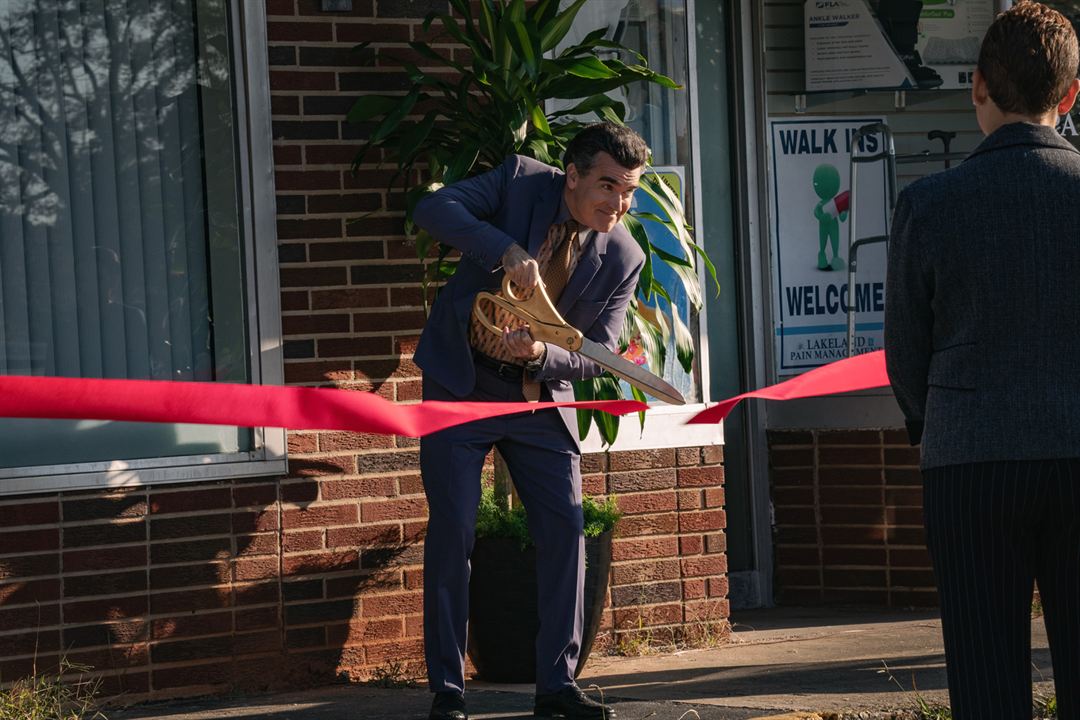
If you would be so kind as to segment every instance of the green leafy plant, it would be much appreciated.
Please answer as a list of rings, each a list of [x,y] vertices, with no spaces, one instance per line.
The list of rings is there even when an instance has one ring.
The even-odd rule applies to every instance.
[[[106,720],[106,716],[97,709],[95,698],[101,682],[96,679],[87,679],[83,676],[91,669],[62,659],[56,672],[36,673],[29,677],[18,680],[5,689],[0,689],[0,720]]]
[[[519,503],[511,508],[499,502],[493,485],[485,484],[482,491],[476,524],[476,537],[504,537],[516,540],[523,549],[533,544],[529,533],[526,511]],[[584,533],[586,537],[595,537],[614,529],[622,514],[613,496],[599,499],[586,495],[582,499],[582,506],[584,517]]]
[[[437,30],[466,50],[470,61],[461,63],[423,41],[409,43],[422,65],[379,49],[379,60],[397,62],[408,86],[404,95],[365,95],[358,98],[348,115],[349,121],[367,126],[367,139],[354,158],[354,168],[371,159],[386,160],[397,165],[391,187],[405,194],[406,231],[415,234],[418,258],[429,262],[424,287],[452,275],[455,264],[448,261],[450,251],[412,224],[412,211],[419,199],[442,186],[494,168],[512,153],[525,155],[560,168],[566,144],[587,123],[600,119],[623,123],[626,108],[607,93],[642,81],[678,90],[676,82],[650,69],[644,56],[604,37],[604,28],[587,34],[581,42],[559,49],[585,0],[577,0],[560,12],[558,0],[479,0],[475,18],[470,0],[449,0],[454,15],[433,13],[424,21],[423,31]],[[661,298],[672,308],[670,289],[657,280],[654,270],[658,263],[669,265],[692,306],[699,311],[703,301],[698,272],[701,263],[716,283],[715,269],[692,237],[679,197],[656,173],[645,172],[640,188],[654,200],[662,214],[628,213],[622,221],[648,257],[638,283],[637,302],[631,304],[620,342],[623,352],[633,338],[640,343],[651,368],[664,367],[666,348],[673,337],[679,363],[690,373],[694,353],[692,335],[677,313],[659,311]],[[608,374],[574,385],[579,399],[622,398],[621,385]],[[583,438],[594,421],[605,443],[615,442],[619,418],[596,411],[579,412],[579,430]],[[681,252],[676,255],[653,244],[641,220],[659,223],[676,238]],[[547,112],[548,100],[570,101],[569,109]],[[634,388],[633,395],[644,401],[644,396]]]

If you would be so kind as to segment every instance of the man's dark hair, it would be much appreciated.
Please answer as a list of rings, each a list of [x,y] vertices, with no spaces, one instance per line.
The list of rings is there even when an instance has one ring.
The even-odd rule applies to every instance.
[[[990,97],[1002,111],[1031,116],[1042,115],[1059,103],[1076,77],[1080,60],[1077,37],[1071,23],[1058,11],[1032,0],[1023,0],[1010,9],[999,14],[986,33],[981,46],[978,67],[987,84]]]
[[[600,152],[605,152],[624,168],[632,170],[642,167],[647,163],[649,156],[649,148],[641,136],[629,128],[610,122],[599,122],[585,127],[568,143],[564,156],[564,168],[573,163],[581,175],[587,175],[593,166],[595,157]]]

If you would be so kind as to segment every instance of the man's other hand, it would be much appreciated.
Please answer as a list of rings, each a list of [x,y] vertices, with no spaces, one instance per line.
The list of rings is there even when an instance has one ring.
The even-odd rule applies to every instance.
[[[529,361],[539,359],[542,355],[545,348],[544,344],[533,340],[527,327],[511,331],[508,327],[503,327],[503,340],[508,350],[514,357]]]
[[[539,268],[536,260],[517,244],[512,244],[505,252],[502,257],[503,269],[518,289],[526,290],[535,287],[539,281]]]

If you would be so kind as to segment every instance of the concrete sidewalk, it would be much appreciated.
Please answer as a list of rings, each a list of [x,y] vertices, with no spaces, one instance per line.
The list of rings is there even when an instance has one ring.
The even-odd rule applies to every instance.
[[[948,702],[939,622],[934,613],[872,610],[784,609],[737,612],[731,643],[722,647],[630,658],[604,656],[591,658],[578,683],[583,687],[598,686],[617,711],[619,720],[679,720],[696,716],[702,720],[744,720],[779,715],[794,718],[813,717],[888,717],[892,711],[916,709],[917,693],[928,702]],[[422,688],[384,689],[354,684],[271,696],[151,705],[108,713],[111,720],[256,720],[397,720],[426,718],[431,696]],[[466,698],[472,720],[508,720],[531,717],[533,687],[472,682]],[[1052,694],[1049,654],[1041,618],[1033,621],[1033,670],[1038,692]]]

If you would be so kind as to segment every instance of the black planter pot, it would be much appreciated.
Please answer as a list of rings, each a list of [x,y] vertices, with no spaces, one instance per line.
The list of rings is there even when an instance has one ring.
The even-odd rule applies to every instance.
[[[468,653],[477,670],[478,678],[489,682],[512,683],[530,683],[535,681],[535,642],[538,626],[535,548],[531,546],[523,550],[516,540],[504,538],[477,538],[471,560]],[[611,565],[612,532],[608,531],[599,536],[585,539],[586,566],[584,594],[584,622],[582,646],[577,669],[578,674],[582,671],[600,625]]]

